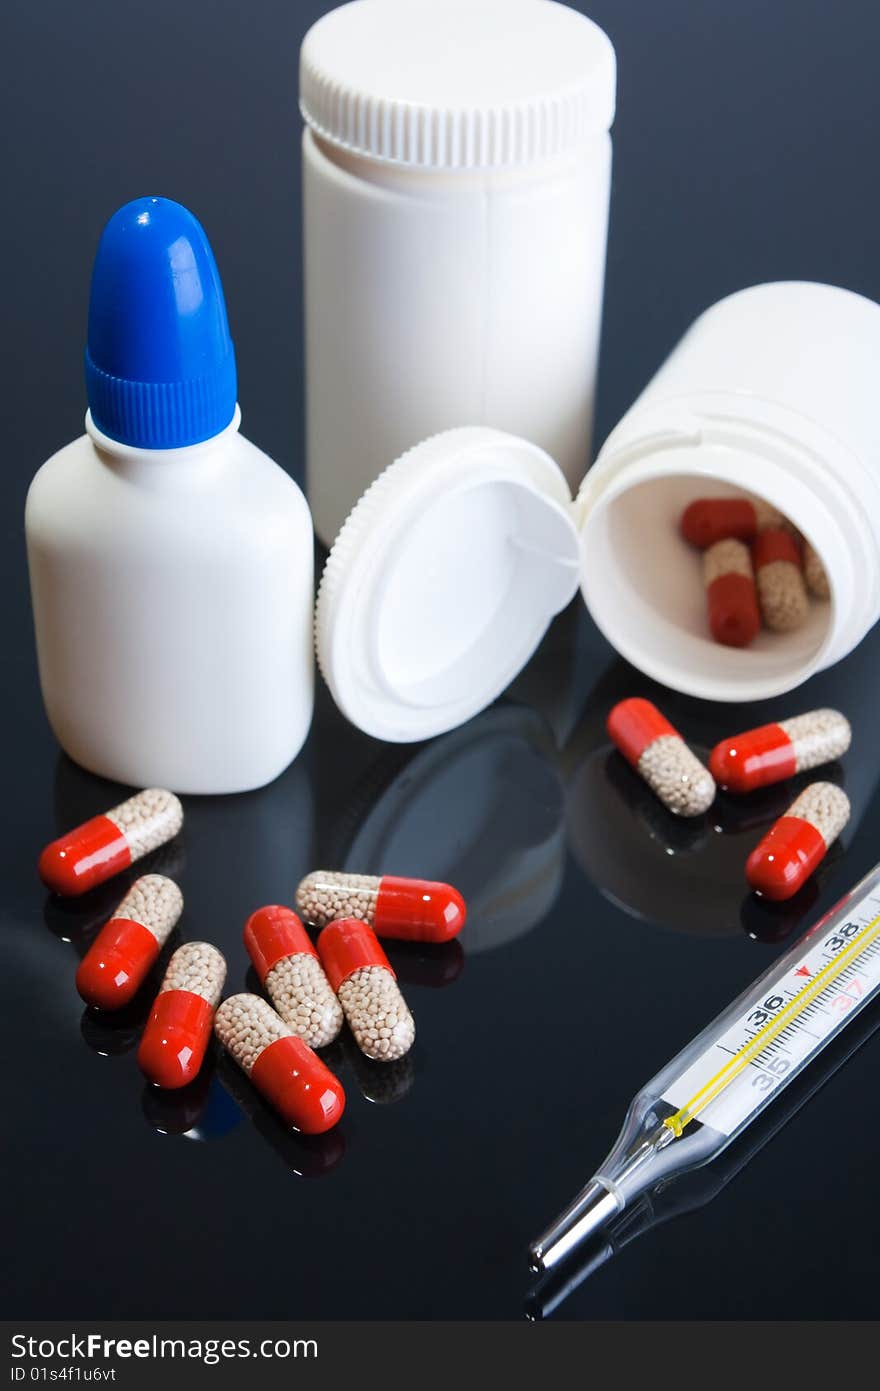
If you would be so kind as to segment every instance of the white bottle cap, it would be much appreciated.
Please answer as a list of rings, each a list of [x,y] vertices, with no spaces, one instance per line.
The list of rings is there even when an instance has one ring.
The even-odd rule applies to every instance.
[[[394,742],[421,740],[455,728],[492,703],[533,655],[551,620],[574,597],[580,578],[580,545],[568,487],[560,469],[544,451],[522,439],[485,427],[464,427],[433,436],[401,456],[371,486],[352,510],[332,549],[321,581],[316,614],[318,662],[337,704],[350,721],[372,736]]]
[[[519,165],[559,156],[612,125],[615,103],[616,69],[613,45],[601,29],[579,12],[550,0],[356,0],[329,12],[310,29],[302,45],[300,68],[300,104],[303,118],[320,136],[355,153],[416,168],[455,170]]]

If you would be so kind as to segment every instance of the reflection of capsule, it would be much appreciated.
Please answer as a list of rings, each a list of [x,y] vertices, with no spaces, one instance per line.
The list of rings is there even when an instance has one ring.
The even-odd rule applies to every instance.
[[[98,1011],[88,1007],[82,1013],[80,1027],[82,1039],[92,1051],[104,1057],[122,1056],[137,1045],[150,1010],[150,1000],[144,996],[136,996],[128,1006],[114,1012]]]
[[[345,1031],[342,1036],[346,1060],[350,1065],[362,1094],[367,1101],[381,1105],[393,1104],[403,1099],[411,1089],[415,1080],[415,1067],[412,1052],[391,1062],[379,1062],[367,1057],[355,1043],[349,1032]]]
[[[723,793],[719,795],[712,813],[712,819],[716,830],[726,836],[743,835],[769,826],[784,813],[793,800],[812,780],[809,774],[802,774],[784,783],[767,786],[745,797],[738,797]],[[823,768],[823,780],[841,786],[845,778],[840,764],[834,763]]]
[[[226,961],[213,944],[192,941],[181,946],[172,955],[145,1029],[138,1053],[138,1063],[149,1081],[162,1089],[177,1089],[190,1083],[200,1071],[210,1039],[214,1014],[220,999],[226,976]]]
[[[709,768],[720,787],[738,795],[749,793],[840,758],[850,748],[851,728],[844,715],[833,709],[819,709],[786,720],[764,725],[724,739],[717,744],[710,755]]]
[[[321,1134],[337,1124],[344,1112],[345,1096],[340,1083],[316,1054],[303,1042],[262,998],[247,993],[226,998],[215,1015],[214,1028],[219,1041],[285,1123],[305,1134]]]
[[[76,975],[77,990],[85,1002],[93,1007],[110,1010],[121,1008],[129,1002],[143,983],[180,916],[183,905],[182,893],[174,882],[159,875],[146,875],[137,880],[118,907],[113,917],[100,932],[83,959]]]
[[[812,911],[820,891],[818,876],[814,875],[792,897],[785,901],[773,902],[752,893],[745,894],[741,907],[741,922],[746,935],[754,941],[767,945],[777,945],[787,939],[803,922],[806,916]]]
[[[49,844],[42,852],[38,866],[40,877],[50,890],[64,896],[76,896],[100,884],[173,838],[180,830],[183,819],[182,805],[173,794],[162,789],[148,789],[135,795],[103,815],[95,817]]]
[[[226,1054],[220,1056],[217,1066],[217,1076],[223,1088],[253,1125],[255,1129],[279,1156],[286,1167],[299,1177],[316,1178],[330,1173],[341,1161],[345,1152],[344,1130],[336,1128],[320,1135],[306,1135],[287,1129],[261,1097],[247,1077]]]
[[[146,1084],[142,1094],[142,1110],[148,1125],[161,1134],[171,1136],[184,1136],[191,1140],[207,1141],[220,1138],[231,1131],[240,1123],[241,1113],[210,1068],[203,1068],[190,1084],[172,1092]]]
[[[768,899],[777,901],[791,898],[803,885],[825,857],[826,852],[845,828],[850,816],[850,803],[845,793],[833,783],[817,782],[810,785],[799,795],[783,817],[777,821],[751,853],[746,863],[746,877],[751,888]]]
[[[401,984],[432,988],[445,988],[459,979],[465,968],[465,956],[459,940],[432,945],[398,942],[389,945],[387,956],[398,979]]]
[[[296,905],[304,920],[318,929],[335,920],[349,918],[366,922],[379,937],[437,943],[448,941],[460,932],[466,917],[466,907],[461,894],[450,885],[426,880],[385,875],[381,877],[321,870],[311,873],[302,880],[296,891]]]
[[[353,1036],[358,1046],[368,1057],[387,1062],[403,1057],[412,1046],[415,1035],[415,1025],[387,957],[368,924],[356,919],[341,919],[325,926],[318,939],[318,950],[329,980],[337,994]]]

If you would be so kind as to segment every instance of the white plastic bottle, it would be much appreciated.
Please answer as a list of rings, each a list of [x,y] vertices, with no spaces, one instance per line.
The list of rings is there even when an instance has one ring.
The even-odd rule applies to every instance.
[[[304,39],[300,70],[300,102],[307,128],[303,139],[308,491],[318,535],[329,545],[363,489],[401,452],[425,436],[461,423],[491,425],[523,436],[549,451],[575,489],[589,460],[604,275],[615,89],[615,53],[606,35],[582,14],[550,0],[356,0],[320,18]]]
[[[607,439],[577,498],[583,560],[581,588],[593,618],[620,653],[645,673],[675,689],[711,700],[742,701],[781,695],[849,654],[880,617],[880,304],[838,287],[806,282],[777,282],[745,289],[722,300],[701,315]],[[697,498],[745,491],[774,504],[803,533],[820,557],[830,584],[831,602],[811,604],[809,620],[794,633],[762,633],[749,648],[721,648],[707,636],[699,557],[681,542],[677,527],[684,507]]]
[[[187,210],[168,200],[146,197],[120,208],[104,229],[92,281],[86,373],[90,406],[84,435],[54,455],[35,476],[26,505],[26,528],[41,686],[50,723],[65,752],[90,771],[136,786],[161,785],[183,793],[230,793],[256,788],[274,779],[295,758],[308,732],[312,710],[313,539],[308,507],[297,485],[277,464],[239,434],[235,362],[216,265],[202,227]]]

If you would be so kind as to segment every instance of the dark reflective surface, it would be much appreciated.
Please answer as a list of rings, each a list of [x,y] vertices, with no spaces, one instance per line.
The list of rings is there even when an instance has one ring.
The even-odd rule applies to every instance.
[[[208,8],[157,0],[143,13],[102,0],[75,8],[52,1],[16,9],[3,75],[23,194],[2,224],[18,274],[8,284],[3,518],[5,775],[11,792],[3,833],[4,1205],[4,1308],[9,1316],[161,1316],[522,1318],[530,1286],[525,1249],[607,1153],[632,1092],[771,961],[774,952],[880,858],[879,634],[790,700],[734,709],[661,693],[618,661],[575,602],[505,700],[460,731],[416,748],[389,749],[347,727],[323,691],[305,755],[269,789],[236,798],[187,800],[185,835],[148,865],[179,878],[186,902],[179,935],[212,939],[228,955],[230,992],[246,986],[243,922],[261,903],[290,902],[298,878],[315,866],[452,878],[471,899],[471,918],[458,950],[390,949],[419,1028],[415,1051],[402,1069],[377,1072],[342,1040],[326,1053],[349,1100],[340,1130],[315,1142],[285,1132],[242,1074],[220,1056],[188,1092],[165,1098],[144,1085],[134,1054],[149,992],[113,1021],[85,1011],[72,983],[78,961],[132,875],[69,908],[47,900],[34,874],[39,848],[61,830],[116,803],[122,793],[61,759],[42,716],[33,658],[20,518],[27,484],[39,462],[82,430],[81,356],[90,260],[103,219],[122,201],[148,190],[183,198],[205,222],[221,265],[238,351],[245,433],[298,473],[301,418],[294,77],[297,42],[324,5],[259,0],[260,23],[244,26],[211,9],[212,54],[200,42]],[[874,238],[877,12],[866,5],[820,6],[785,0],[770,6],[599,0],[589,8],[618,44],[621,86],[598,435],[604,436],[696,313],[735,286],[784,275],[824,278],[880,298]],[[706,1172],[700,1193],[669,1198],[678,1218],[628,1241],[555,1307],[556,1318],[865,1317],[876,1315],[877,1039],[869,1040],[736,1174]],[[695,827],[671,821],[608,748],[603,721],[612,702],[632,693],[655,698],[694,745],[819,704],[839,705],[853,722],[856,743],[838,771],[855,806],[852,824],[806,895],[777,910],[748,898],[741,872],[746,854],[786,797],[736,807],[724,799]],[[243,74],[242,100],[229,101],[229,71]]]

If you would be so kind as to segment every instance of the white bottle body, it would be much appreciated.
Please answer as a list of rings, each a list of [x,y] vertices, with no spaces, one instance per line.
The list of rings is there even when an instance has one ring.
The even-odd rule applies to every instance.
[[[578,501],[583,560],[582,593],[597,624],[621,654],[646,674],[684,693],[722,701],[754,700],[783,694],[848,654],[880,617],[880,414],[876,404],[880,365],[880,305],[836,286],[782,281],[753,287],[727,297],[701,315],[610,435],[583,484]],[[677,528],[684,506],[698,497],[740,493],[744,490],[771,503],[789,517],[819,553],[831,585],[831,602],[812,604],[807,624],[792,634],[762,633],[748,649],[723,648],[709,637],[699,555],[682,541]]]
[[[135,786],[160,785],[188,794],[232,793],[259,787],[275,778],[297,755],[308,733],[313,706],[313,542],[309,511],[301,491],[277,464],[238,433],[238,410],[230,427],[214,439],[183,449],[148,451],[120,445],[100,434],[87,418],[87,432],[45,463],[32,482],[26,509],[26,529],[40,679],[49,722],[66,753],[90,771]]]
[[[611,136],[601,130],[560,158],[514,169],[435,171],[409,168],[351,154],[306,130],[303,143],[308,492],[318,536],[329,545],[362,492],[388,464],[415,442],[455,425],[485,424],[517,434],[543,447],[560,465],[574,490],[589,460],[603,293],[611,164]]]

